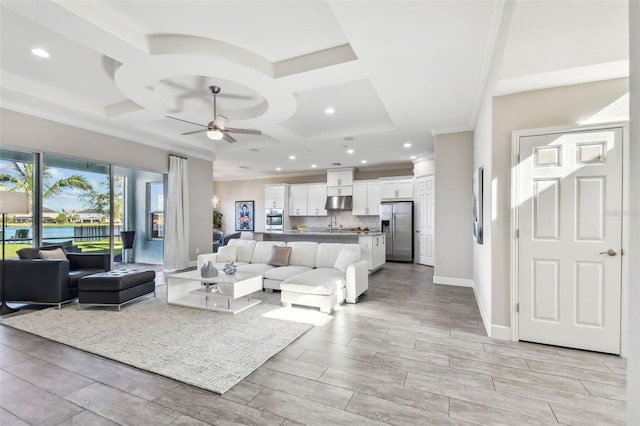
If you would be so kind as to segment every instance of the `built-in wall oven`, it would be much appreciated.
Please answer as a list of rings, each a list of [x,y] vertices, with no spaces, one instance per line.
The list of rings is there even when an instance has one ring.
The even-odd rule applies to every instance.
[[[266,215],[265,230],[273,232],[274,231],[284,231],[284,209],[266,209]]]

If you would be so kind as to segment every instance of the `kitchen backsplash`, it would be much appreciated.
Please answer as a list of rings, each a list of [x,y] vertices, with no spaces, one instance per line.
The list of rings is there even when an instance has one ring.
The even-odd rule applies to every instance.
[[[379,216],[356,216],[352,215],[351,211],[335,211],[335,218],[334,225],[337,229],[341,224],[344,229],[352,229],[356,227],[367,227],[372,230],[380,228],[380,221]],[[309,230],[324,230],[328,228],[333,215],[326,216],[290,216],[290,229],[296,229],[298,225],[305,224]]]

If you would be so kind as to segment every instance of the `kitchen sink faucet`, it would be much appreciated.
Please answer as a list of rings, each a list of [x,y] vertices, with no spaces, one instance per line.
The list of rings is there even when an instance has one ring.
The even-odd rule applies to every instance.
[[[329,226],[330,232],[333,232],[334,226],[334,224],[337,228],[337,218],[336,214],[332,214],[330,218],[330,222]]]

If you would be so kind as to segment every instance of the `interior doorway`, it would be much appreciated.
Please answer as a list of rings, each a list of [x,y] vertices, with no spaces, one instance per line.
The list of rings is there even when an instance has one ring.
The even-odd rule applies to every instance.
[[[579,128],[562,131],[524,132],[514,136],[514,155],[516,159],[512,183],[514,190],[514,283],[513,289],[516,311],[513,317],[518,340],[522,340],[616,354],[621,354],[621,310],[623,259],[623,126],[594,128]]]

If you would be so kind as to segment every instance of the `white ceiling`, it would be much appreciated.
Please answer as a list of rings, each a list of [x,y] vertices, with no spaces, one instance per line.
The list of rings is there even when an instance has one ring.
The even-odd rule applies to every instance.
[[[411,156],[421,157],[433,152],[433,134],[472,129],[493,56],[501,55],[496,92],[500,94],[628,75],[627,5],[625,1],[518,1],[510,8],[502,1],[8,1],[2,0],[0,22],[1,54],[1,101],[3,107],[194,156],[214,160],[214,179],[225,180],[310,173],[334,167],[332,163],[363,169],[411,165]],[[210,84],[222,87],[217,110],[229,118],[228,127],[262,129],[262,136],[234,135],[238,142],[210,141],[203,133],[180,136],[199,127],[165,117],[170,116],[205,124],[214,119]],[[44,47],[52,56],[47,60],[29,53],[34,47]],[[493,51],[497,37],[505,37],[504,52]],[[497,33],[501,18],[508,25],[507,33]],[[333,116],[323,113],[328,106],[335,109]]]

